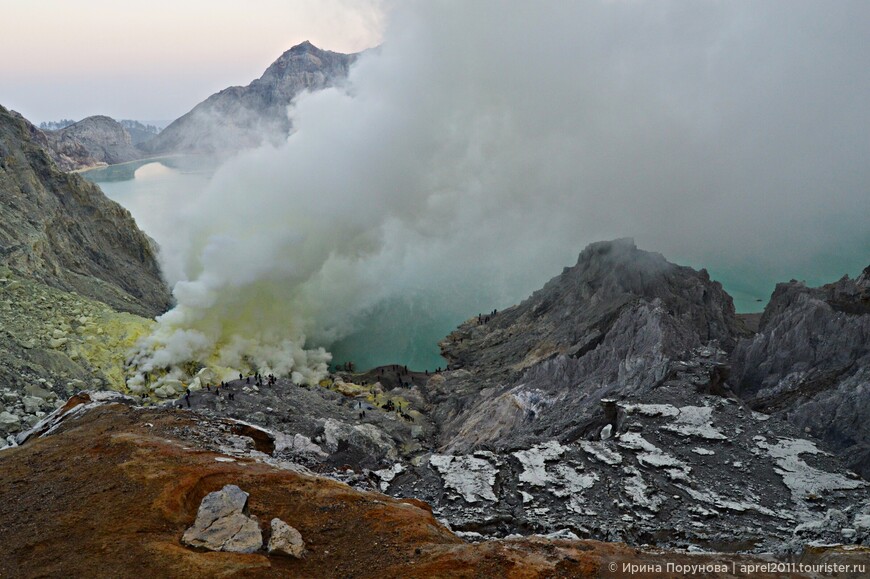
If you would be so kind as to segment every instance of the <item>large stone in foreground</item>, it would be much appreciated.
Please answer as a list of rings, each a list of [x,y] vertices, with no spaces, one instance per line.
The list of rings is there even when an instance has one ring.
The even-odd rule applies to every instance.
[[[252,553],[261,549],[263,545],[262,533],[256,520],[248,515],[247,503],[249,495],[235,485],[226,485],[223,489],[208,494],[202,501],[194,525],[186,530],[182,538],[183,543],[190,546],[216,551],[223,551],[241,553]]]
[[[305,544],[299,531],[278,518],[274,518],[271,522],[271,536],[268,545],[268,552],[271,554],[279,554],[291,556],[297,558],[301,558],[305,550]]]

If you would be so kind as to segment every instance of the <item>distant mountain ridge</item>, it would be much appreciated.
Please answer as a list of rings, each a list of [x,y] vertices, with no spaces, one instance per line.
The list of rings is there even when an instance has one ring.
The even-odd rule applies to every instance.
[[[267,142],[277,144],[286,138],[290,130],[290,121],[287,115],[287,108],[295,97],[307,90],[320,90],[335,84],[347,76],[350,66],[357,59],[357,54],[344,54],[321,49],[306,41],[289,49],[267,68],[263,75],[246,86],[229,87],[211,96],[165,128],[158,136],[138,146],[145,154],[185,153],[200,154],[220,154],[258,146]]]
[[[121,163],[153,156],[178,153],[189,154],[224,155],[269,143],[277,145],[287,138],[292,127],[286,110],[295,98],[304,91],[315,91],[330,87],[344,79],[359,54],[344,54],[321,49],[306,41],[289,49],[267,68],[261,77],[244,86],[232,86],[214,94],[159,132],[155,126],[127,120],[117,121],[105,115],[95,115],[76,122],[65,119],[41,124],[40,128],[30,125],[31,137],[42,146],[60,169],[70,171]]]
[[[131,135],[121,123],[107,116],[98,115],[91,116],[57,131],[45,132],[52,151],[62,160],[77,169],[100,164],[115,164],[129,161],[142,157],[141,152],[134,147]],[[87,152],[83,156],[82,151]]]

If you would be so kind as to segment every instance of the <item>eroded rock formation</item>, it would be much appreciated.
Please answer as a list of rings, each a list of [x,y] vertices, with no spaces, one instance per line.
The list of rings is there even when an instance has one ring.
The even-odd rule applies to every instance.
[[[797,427],[822,440],[844,457],[851,467],[870,480],[870,266],[856,280],[845,278],[815,289],[795,281],[778,285],[762,317],[758,334],[739,343],[733,355],[733,375],[731,381],[737,394],[759,410],[786,419]]]

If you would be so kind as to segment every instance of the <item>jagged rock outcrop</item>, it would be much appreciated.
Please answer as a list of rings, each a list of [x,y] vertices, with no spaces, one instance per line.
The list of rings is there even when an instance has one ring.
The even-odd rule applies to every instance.
[[[67,170],[80,169],[102,164],[118,164],[139,158],[143,155],[133,145],[131,135],[119,122],[107,116],[99,115],[89,117],[57,131],[49,131],[45,133],[52,158]]]
[[[156,137],[139,145],[140,150],[150,154],[158,154],[174,152],[214,154],[230,153],[246,148],[255,147],[265,142],[277,144],[286,139],[290,129],[287,108],[300,92],[323,89],[346,77],[350,66],[357,56],[319,49],[306,41],[288,50],[271,65],[260,78],[243,87],[233,86],[214,94],[168,126]]]
[[[439,441],[445,451],[468,452],[477,448],[509,448],[555,438],[568,441],[590,428],[600,411],[601,398],[639,396],[653,389],[681,368],[680,360],[694,349],[707,346],[729,350],[747,330],[736,317],[731,297],[705,273],[670,263],[659,254],[638,250],[631,239],[591,244],[581,253],[577,263],[516,307],[467,321],[440,344],[450,370],[427,384],[426,395],[435,407],[432,416],[441,429]],[[720,390],[727,368],[712,368],[708,387]]]
[[[33,140],[33,126],[0,106],[0,264],[52,286],[96,299],[124,311],[151,316],[161,313],[170,306],[170,295],[159,271],[154,243],[138,229],[129,212],[105,196],[99,188],[77,175],[61,172],[38,141]]]
[[[786,419],[799,428],[823,440],[866,478],[870,479],[870,349],[870,266],[856,280],[844,278],[835,283],[812,289],[796,281],[777,285],[761,320],[758,334],[739,343],[734,351],[731,383],[735,391],[757,409]]]

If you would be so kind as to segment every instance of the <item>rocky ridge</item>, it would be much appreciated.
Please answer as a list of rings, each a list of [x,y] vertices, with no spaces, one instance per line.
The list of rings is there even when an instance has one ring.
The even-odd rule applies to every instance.
[[[33,138],[33,125],[0,106],[0,263],[21,274],[66,291],[73,291],[103,302],[117,309],[147,316],[158,315],[170,306],[170,294],[160,275],[154,242],[139,230],[128,211],[106,197],[99,188],[77,175],[62,172],[52,161],[41,144]]]
[[[339,374],[317,387],[301,387],[281,378],[272,386],[247,378],[228,382],[223,392],[199,385],[176,404],[215,418],[226,416],[268,428],[273,441],[270,453],[358,487],[426,500],[442,520],[469,537],[501,537],[539,532],[687,549],[793,552],[812,542],[868,543],[869,484],[847,468],[818,441],[780,418],[754,411],[727,388],[731,351],[748,336],[726,294],[704,273],[670,264],[663,257],[638,250],[629,239],[590,245],[571,267],[519,306],[468,321],[442,344],[450,369],[431,376],[392,366],[360,374]]]
[[[270,65],[260,78],[243,87],[237,86],[227,88],[211,96],[168,126],[157,136],[140,144],[139,148],[147,154],[188,153],[220,155],[258,146],[264,143],[279,144],[289,136],[290,126],[287,110],[294,98],[304,91],[319,90],[335,84],[347,76],[349,68],[357,56],[319,49],[306,41],[289,49]]]
[[[733,356],[733,375],[730,381],[736,393],[756,409],[785,419],[800,429],[820,439],[846,459],[850,467],[870,480],[870,340],[870,266],[856,280],[847,277],[819,288],[810,288],[795,280],[777,286],[763,315],[757,335],[739,342]]]
[[[60,130],[44,132],[52,159],[64,170],[77,170],[101,165],[122,163],[142,157],[142,153],[134,147],[131,135],[120,122],[106,116],[99,115],[88,117]]]
[[[557,438],[571,442],[593,427],[600,411],[599,400],[610,397],[643,397],[679,370],[685,353],[702,346],[730,351],[739,338],[750,333],[735,315],[732,299],[706,272],[671,264],[660,255],[639,250],[631,239],[591,244],[581,253],[576,266],[568,268],[521,304],[494,314],[483,315],[466,322],[441,343],[442,354],[448,361],[450,371],[426,385],[426,395],[433,405],[433,418],[440,426],[439,444],[445,451],[466,452],[480,448],[502,449]],[[725,374],[709,375],[710,390],[720,390]]]

